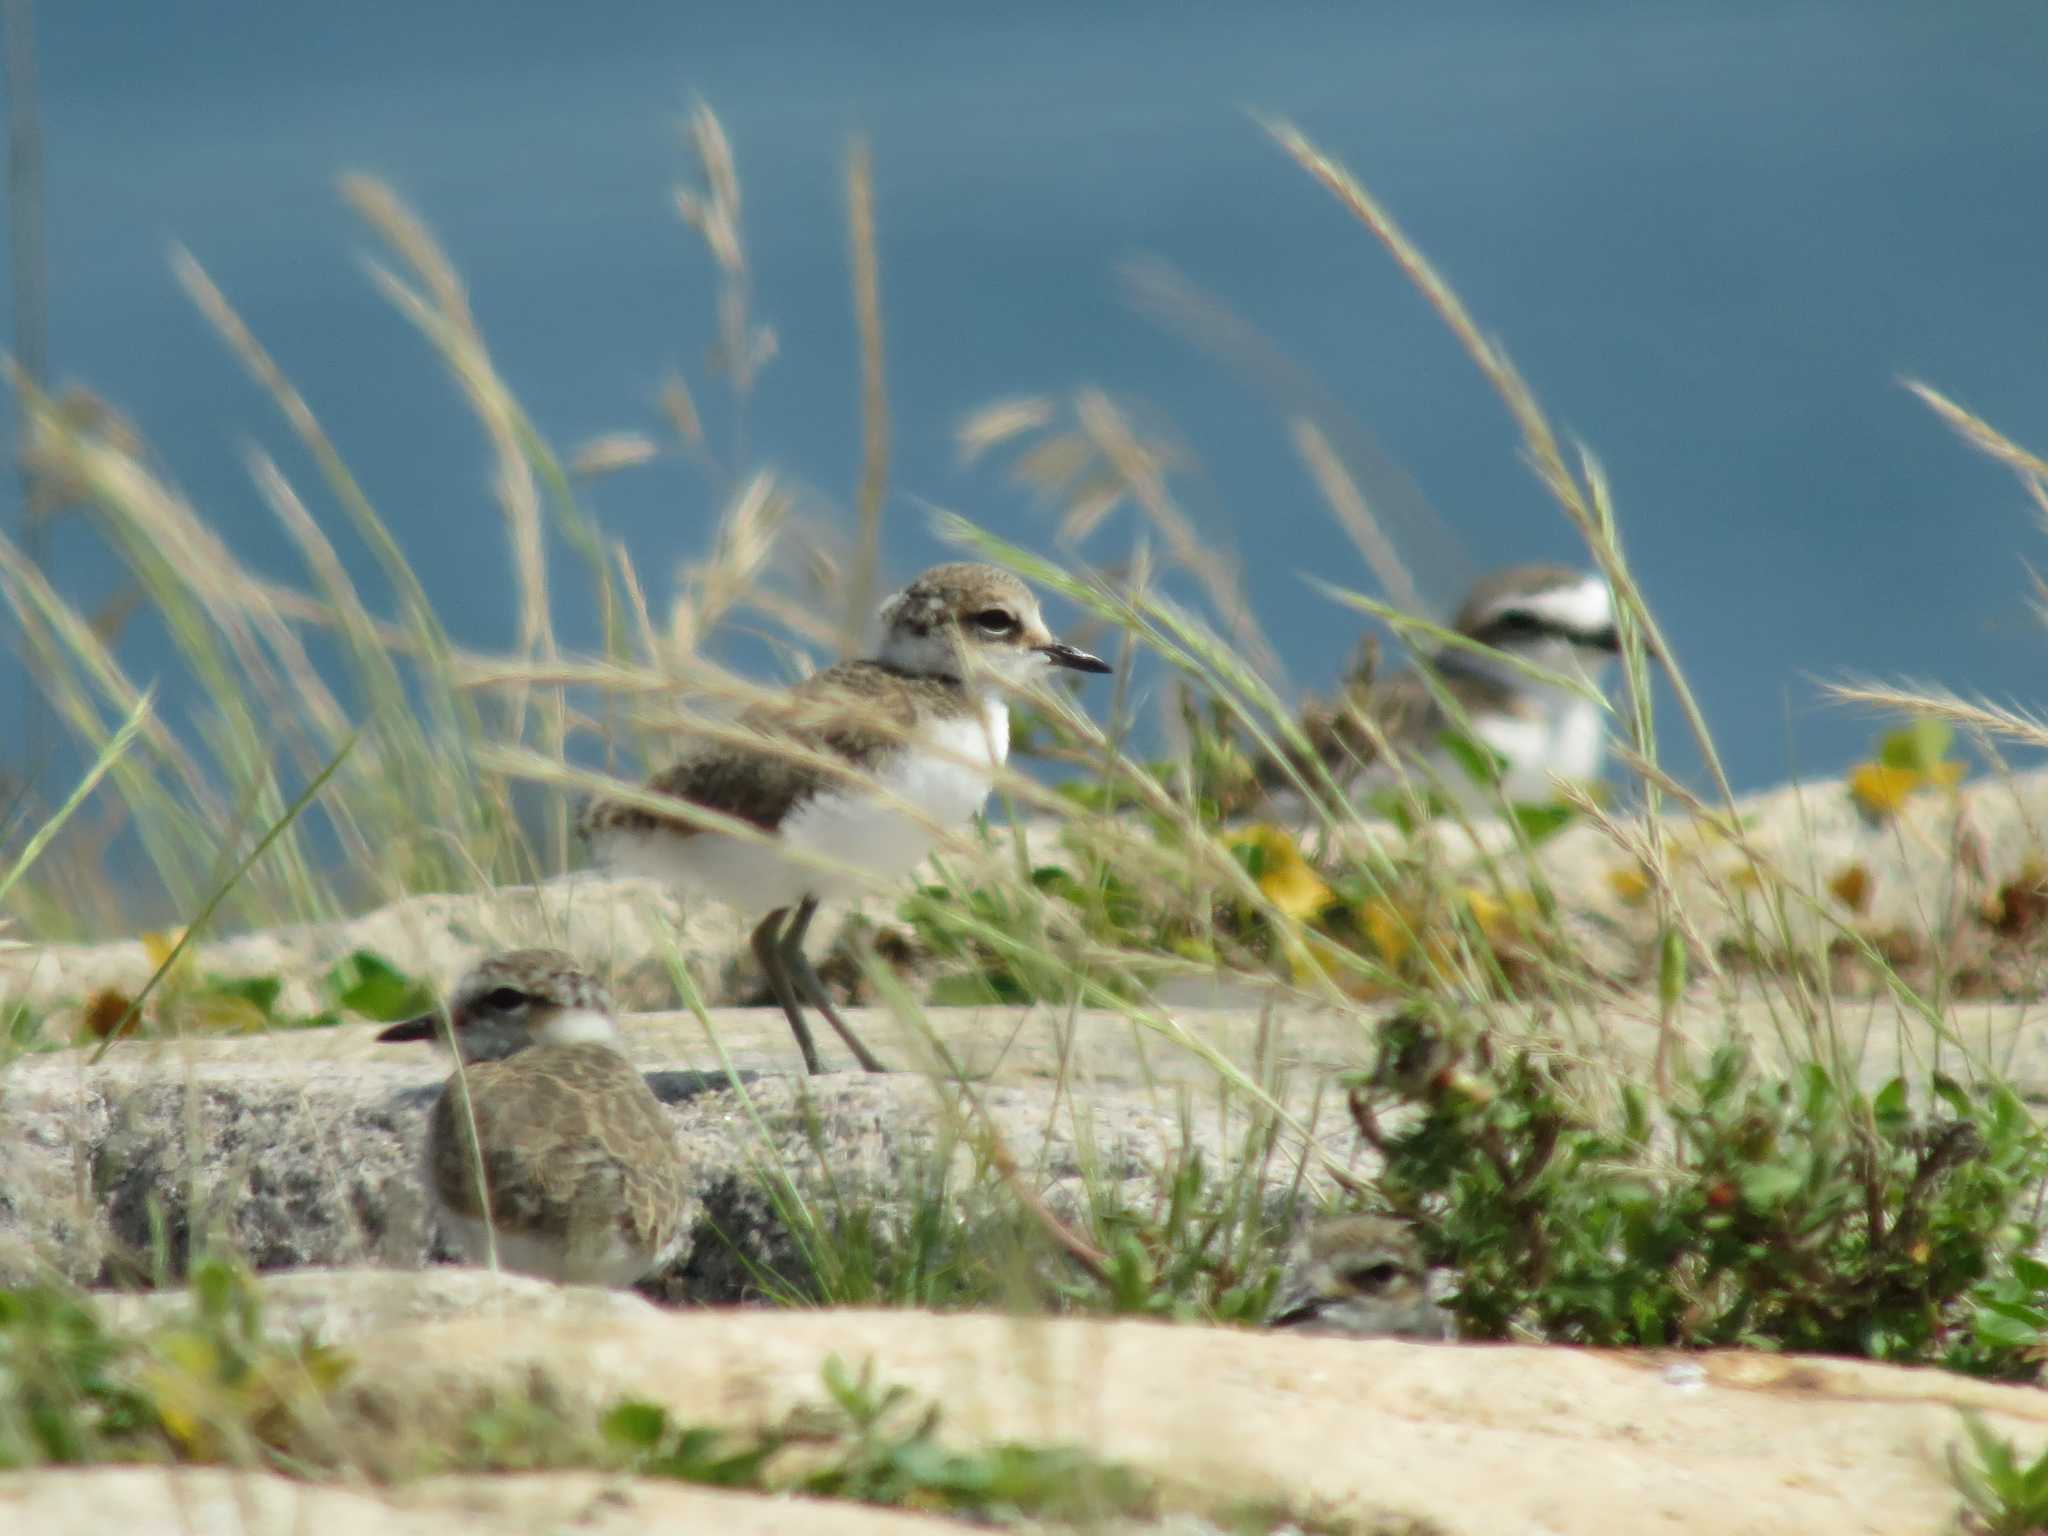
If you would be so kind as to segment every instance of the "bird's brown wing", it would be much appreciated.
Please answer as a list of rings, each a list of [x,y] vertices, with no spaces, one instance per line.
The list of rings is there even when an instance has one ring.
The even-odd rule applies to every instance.
[[[607,1045],[536,1046],[503,1063],[474,1063],[465,1069],[470,1111],[465,1114],[462,1092],[453,1080],[435,1106],[432,1131],[434,1188],[450,1210],[477,1221],[487,1213],[495,1226],[576,1243],[584,1236],[602,1241],[604,1232],[581,1233],[578,1226],[592,1219],[619,1225],[635,1242],[657,1248],[673,1231],[687,1193],[671,1125],[637,1069]],[[477,1146],[481,1148],[483,1190],[479,1190]],[[476,1135],[472,1143],[467,1122],[474,1115]]]
[[[962,685],[953,679],[909,676],[872,661],[844,663],[812,676],[780,698],[758,704],[740,715],[739,723],[762,733],[763,744],[724,742],[709,744],[651,777],[649,790],[771,830],[798,804],[847,779],[846,775],[775,750],[778,742],[840,760],[852,774],[870,770],[897,748],[924,706],[956,704]],[[666,830],[684,836],[695,829],[690,822],[639,806],[600,800],[585,813],[584,830]]]

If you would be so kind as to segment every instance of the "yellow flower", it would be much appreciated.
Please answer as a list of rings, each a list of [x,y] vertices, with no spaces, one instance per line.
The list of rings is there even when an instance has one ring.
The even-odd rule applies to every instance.
[[[1651,883],[1647,874],[1638,866],[1621,866],[1609,870],[1605,876],[1608,886],[1621,901],[1630,906],[1640,906],[1647,900],[1651,889]]]
[[[184,936],[185,929],[144,933],[141,940],[147,959],[152,968],[161,968],[167,963]],[[175,991],[190,974],[194,948],[187,948],[158,984],[160,990]]]
[[[1867,910],[1871,896],[1872,879],[1866,866],[1857,863],[1848,865],[1828,881],[1828,890],[1852,912],[1860,914]]]
[[[1302,854],[1296,840],[1284,830],[1268,823],[1249,827],[1231,841],[1233,850],[1253,854],[1252,866],[1259,889],[1279,912],[1299,922],[1309,922],[1319,916],[1333,899],[1333,892]]]
[[[1848,789],[1859,805],[1873,817],[1886,818],[1898,814],[1913,790],[1920,786],[1925,776],[1921,770],[1867,761],[1853,768],[1848,777]]]

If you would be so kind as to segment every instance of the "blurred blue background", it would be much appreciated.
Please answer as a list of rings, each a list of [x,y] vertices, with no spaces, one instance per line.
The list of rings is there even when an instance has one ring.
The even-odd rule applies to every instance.
[[[1170,418],[1202,466],[1188,502],[1231,545],[1296,687],[1326,687],[1352,647],[1357,623],[1304,588],[1303,570],[1371,587],[1259,396],[1129,307],[1115,277],[1122,258],[1155,252],[1228,301],[1315,376],[1413,477],[1478,563],[1574,556],[1575,536],[1532,480],[1498,401],[1373,240],[1263,137],[1247,110],[1292,118],[1375,191],[1610,472],[1632,558],[1691,675],[1739,787],[1840,767],[1872,739],[1874,722],[1817,702],[1814,678],[1903,675],[2038,704],[2048,643],[2030,611],[2024,562],[2048,554],[2019,486],[1954,440],[1896,381],[1923,377],[2037,449],[2048,448],[2048,8],[2019,3],[1294,5],[577,7],[484,0],[315,7],[125,3],[38,7],[53,377],[90,386],[136,421],[175,480],[254,567],[296,583],[304,572],[240,467],[249,441],[276,454],[347,549],[354,544],[273,410],[174,286],[165,253],[187,245],[297,382],[386,516],[461,643],[499,648],[516,638],[513,584],[483,438],[437,360],[372,289],[354,257],[372,243],[333,192],[345,169],[386,177],[445,242],[504,375],[558,444],[625,427],[655,431],[662,375],[679,369],[706,399],[714,271],[673,210],[672,186],[695,173],[679,128],[694,94],[719,112],[738,155],[759,316],[780,338],[750,418],[755,453],[851,507],[860,448],[842,180],[850,136],[867,135],[875,157],[894,452],[885,555],[891,577],[938,557],[916,497],[957,508],[1021,543],[1050,548],[1051,518],[989,467],[962,468],[951,435],[963,413],[998,396],[1096,383]],[[595,483],[589,504],[666,602],[668,572],[704,551],[717,508],[698,475],[671,459]],[[53,540],[56,579],[88,606],[119,583],[85,527]],[[580,584],[556,580],[567,635],[589,643]],[[163,665],[147,619],[124,642],[138,677]],[[0,733],[17,734],[21,690],[0,690]],[[1090,550],[1115,555],[1129,527],[1105,529]],[[1674,763],[1697,764],[1667,710]]]

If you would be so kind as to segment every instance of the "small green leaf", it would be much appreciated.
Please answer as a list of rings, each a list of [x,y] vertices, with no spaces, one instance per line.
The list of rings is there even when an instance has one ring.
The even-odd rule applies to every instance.
[[[1909,1118],[1907,1086],[1902,1075],[1887,1081],[1872,1101],[1872,1114],[1880,1131],[1886,1134],[1897,1134],[1905,1128]]]
[[[1930,1079],[1932,1092],[1960,1117],[1968,1118],[1972,1116],[1974,1107],[1965,1089],[1947,1074],[1936,1072]]]
[[[267,1017],[272,1015],[283,985],[281,979],[273,976],[260,976],[212,982],[209,989],[219,994],[248,1002]]]
[[[1954,729],[1940,720],[1922,717],[1885,736],[1880,743],[1878,758],[1884,766],[1926,774],[1944,760],[1954,741]]]
[[[2017,1253],[2012,1260],[2013,1274],[2021,1283],[2037,1293],[2048,1294],[2048,1265],[2027,1255]]]
[[[651,1451],[660,1444],[668,1423],[667,1413],[661,1406],[647,1402],[629,1400],[618,1404],[602,1420],[603,1437],[615,1446],[632,1451]]]
[[[1659,974],[1659,1004],[1666,1010],[1675,1008],[1683,997],[1687,983],[1688,953],[1683,936],[1676,927],[1666,926],[1660,937]]]
[[[1522,835],[1531,846],[1539,845],[1551,838],[1572,822],[1576,813],[1571,807],[1560,803],[1516,803],[1510,806],[1510,812]]]
[[[338,1004],[349,1011],[378,1022],[396,1022],[431,1012],[436,1008],[436,998],[431,988],[405,975],[374,952],[359,950],[337,963],[324,979],[327,990]]]
[[[1744,1200],[1754,1208],[1765,1209],[1780,1204],[1801,1189],[1805,1181],[1802,1171],[1784,1164],[1769,1164],[1744,1171],[1739,1181]]]
[[[1507,763],[1505,756],[1459,732],[1445,732],[1440,738],[1440,746],[1461,768],[1472,782],[1483,787],[1489,787],[1499,782]]]

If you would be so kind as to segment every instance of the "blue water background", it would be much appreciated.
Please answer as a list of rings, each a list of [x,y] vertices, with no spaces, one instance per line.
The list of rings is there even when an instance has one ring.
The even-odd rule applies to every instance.
[[[1201,465],[1186,494],[1209,536],[1234,550],[1295,688],[1328,685],[1353,644],[1357,621],[1307,590],[1302,572],[1372,589],[1258,395],[1132,310],[1115,280],[1120,259],[1155,252],[1228,300],[1322,383],[1413,477],[1475,563],[1575,556],[1575,536],[1529,474],[1499,403],[1376,244],[1260,134],[1250,111],[1293,118],[1376,191],[1612,477],[1630,555],[1692,678],[1738,787],[1841,767],[1869,743],[1871,720],[1819,702],[1814,679],[1904,675],[2039,705],[2048,650],[2023,568],[2048,550],[2022,489],[1951,437],[1897,382],[1911,374],[1950,392],[2040,451],[2048,433],[2048,7],[2020,4],[942,5],[142,4],[39,6],[53,374],[100,392],[141,426],[165,469],[254,569],[296,583],[306,574],[242,469],[252,443],[280,458],[371,593],[383,588],[278,416],[175,288],[166,251],[189,247],[296,381],[394,529],[458,642],[486,650],[515,641],[515,590],[482,436],[437,360],[373,290],[356,258],[373,244],[333,191],[346,169],[388,178],[446,244],[503,374],[558,444],[621,428],[659,429],[654,398],[665,371],[681,370],[707,400],[713,269],[670,203],[690,164],[678,127],[694,94],[717,108],[738,155],[759,315],[780,337],[749,424],[758,457],[850,508],[860,453],[842,178],[849,139],[865,134],[875,153],[894,447],[885,559],[896,577],[940,556],[918,500],[953,506],[1022,543],[1050,548],[1051,519],[993,471],[960,466],[951,433],[965,411],[999,396],[1098,384],[1170,419]],[[717,507],[698,475],[672,460],[596,483],[588,503],[666,601],[672,569],[704,553]],[[87,607],[116,590],[119,573],[81,524],[54,539],[57,581]],[[195,704],[146,616],[122,644],[137,677],[165,676],[174,717]],[[584,587],[561,566],[556,585],[561,630],[577,646],[595,638]],[[0,734],[19,731],[20,689],[0,689]],[[1122,521],[1089,547],[1107,559],[1130,542]],[[1666,705],[1673,763],[1698,769]]]

